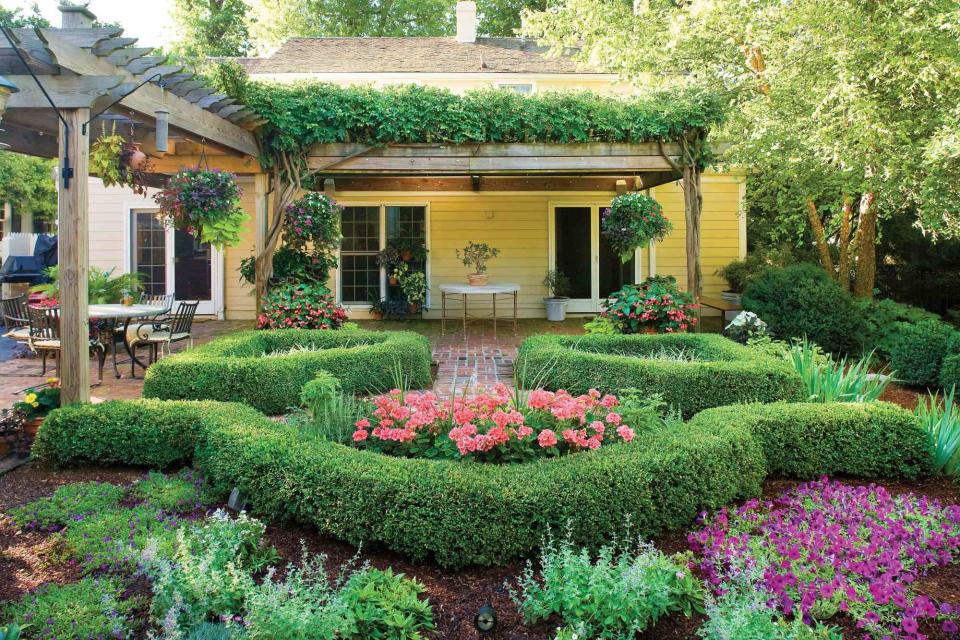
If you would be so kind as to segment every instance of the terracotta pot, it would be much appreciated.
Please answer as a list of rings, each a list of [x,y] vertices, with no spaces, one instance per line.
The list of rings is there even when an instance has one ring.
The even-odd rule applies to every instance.
[[[134,171],[140,171],[145,167],[147,160],[147,156],[140,148],[140,143],[129,143],[125,149],[124,161],[127,167]]]
[[[376,320],[381,320],[383,319],[383,315],[381,312],[377,311],[372,311],[372,309],[369,313],[371,319]]]
[[[484,273],[485,274],[474,273],[467,276],[469,285],[474,286],[485,286],[488,282],[488,275]]]
[[[413,259],[412,258],[412,253],[410,250],[406,250],[401,253],[401,258],[404,262],[408,262]]]
[[[399,281],[395,276],[390,276],[388,280],[390,285],[394,286],[398,285]]]
[[[23,427],[23,431],[25,435],[31,438],[35,438],[45,418],[46,417],[41,416],[33,419],[25,423]]]
[[[410,315],[418,313],[419,309],[419,305],[416,303],[409,303],[408,311]]]
[[[652,326],[645,326],[641,327],[641,333],[644,334],[657,334],[658,332],[656,328]]]

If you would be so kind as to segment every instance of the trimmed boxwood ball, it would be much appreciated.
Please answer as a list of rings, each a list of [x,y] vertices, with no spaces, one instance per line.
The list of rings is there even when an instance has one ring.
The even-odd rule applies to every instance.
[[[643,434],[644,440],[527,464],[497,465],[458,461],[395,458],[305,436],[293,426],[275,422],[247,406],[226,403],[137,400],[60,408],[52,413],[40,430],[34,454],[49,464],[118,463],[163,466],[190,460],[223,493],[236,486],[250,497],[253,512],[274,521],[291,520],[315,525],[320,532],[356,544],[380,544],[418,560],[432,559],[444,566],[497,565],[536,549],[548,527],[561,530],[571,523],[574,543],[596,547],[623,532],[629,518],[633,534],[653,535],[662,530],[688,527],[700,511],[758,494],[766,473],[806,478],[822,474],[920,476],[929,471],[923,431],[908,413],[889,405],[801,404],[743,405],[704,412],[680,427],[665,427]]]
[[[410,332],[290,330],[240,332],[158,361],[147,370],[143,390],[144,397],[244,402],[268,414],[279,414],[300,403],[299,397],[302,386],[322,370],[335,373],[345,393],[381,392],[392,388],[398,363],[412,388],[430,387],[431,354],[428,339],[418,334]]]
[[[743,309],[754,313],[767,323],[772,333],[778,338],[786,340],[805,336],[829,352],[841,353],[858,350],[867,326],[861,310],[854,303],[852,296],[846,291],[819,266],[811,264],[799,264],[784,268],[768,268],[750,281],[742,297]]]
[[[689,422],[694,425],[719,428],[734,425],[750,430],[759,441],[766,457],[768,473],[773,476],[808,479],[837,474],[862,477],[892,477],[913,479],[932,474],[932,453],[928,437],[912,413],[896,405],[884,402],[869,403],[782,403],[759,405],[719,407],[701,412]]]
[[[949,354],[952,342],[957,333],[950,325],[938,320],[929,320],[914,324],[901,323],[896,330],[890,349],[889,365],[898,380],[914,385],[934,385],[938,383],[944,358]]]
[[[804,398],[801,378],[787,362],[757,352],[718,335],[710,334],[664,334],[660,335],[603,335],[569,336],[543,335],[527,338],[520,347],[517,368],[521,383],[527,387],[542,386],[553,390],[564,389],[574,394],[586,393],[591,387],[607,393],[618,394],[627,389],[638,389],[647,394],[660,393],[668,404],[677,407],[686,418],[706,408],[749,402],[799,401]],[[671,354],[696,360],[664,359]]]

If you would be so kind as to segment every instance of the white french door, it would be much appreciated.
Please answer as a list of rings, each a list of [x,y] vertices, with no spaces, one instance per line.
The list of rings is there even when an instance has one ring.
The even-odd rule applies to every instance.
[[[600,232],[600,212],[608,205],[603,203],[565,203],[557,202],[550,205],[548,232],[549,236],[549,267],[564,273],[571,281],[570,301],[566,311],[576,313],[594,313],[600,311],[601,302],[625,284],[639,282],[641,275],[639,249],[629,261],[623,263]]]
[[[165,227],[156,216],[156,209],[133,209],[129,212],[127,266],[129,272],[140,272],[143,276],[144,291],[151,295],[174,295],[175,304],[181,301],[199,301],[198,314],[209,315],[220,314],[222,310],[222,253],[208,244],[200,242],[187,232]]]

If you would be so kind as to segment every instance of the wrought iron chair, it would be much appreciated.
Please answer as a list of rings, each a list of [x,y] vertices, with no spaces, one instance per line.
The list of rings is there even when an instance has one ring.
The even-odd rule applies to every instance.
[[[162,307],[163,311],[160,314],[168,314],[172,307],[174,299],[174,295],[172,294],[156,295],[143,292],[140,297],[139,304],[143,305],[156,306]]]
[[[28,305],[27,310],[29,318],[29,333],[28,346],[35,352],[41,354],[42,364],[42,370],[41,375],[45,375],[47,367],[46,361],[50,353],[54,354],[58,375],[60,367],[61,337],[60,312],[58,308],[43,308]],[[103,371],[106,355],[106,347],[97,339],[88,338],[89,342],[89,349],[96,352],[98,357],[98,378],[101,382],[103,378]]]
[[[135,340],[129,343],[135,356],[136,349],[142,346],[147,346],[151,349],[150,363],[155,362],[162,353],[163,346],[166,345],[168,355],[172,353],[171,348],[172,343],[188,341],[189,347],[193,347],[192,324],[200,301],[193,302],[180,302],[175,313],[165,318],[159,318],[140,323],[136,328],[137,335]],[[133,374],[134,361],[130,367]]]
[[[5,331],[4,336],[19,342],[28,342],[30,337],[29,328],[30,321],[29,319],[26,294],[1,300]]]

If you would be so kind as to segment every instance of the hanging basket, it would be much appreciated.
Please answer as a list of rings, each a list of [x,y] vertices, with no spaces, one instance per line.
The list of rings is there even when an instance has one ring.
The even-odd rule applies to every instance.
[[[637,249],[647,245],[653,240],[661,241],[672,231],[672,225],[665,216],[659,203],[649,196],[639,193],[631,193],[618,196],[613,199],[610,207],[602,212],[601,231],[612,247],[619,255],[622,263],[633,257]]]
[[[165,188],[156,194],[154,198],[159,207],[159,214],[167,224],[190,233],[199,240],[219,248],[236,245],[239,241],[239,235],[248,216],[239,206],[241,191],[232,173],[195,167],[184,169],[170,177]]]
[[[328,195],[314,192],[310,192],[301,198],[288,205],[285,211],[285,227],[284,234],[286,245],[301,249],[310,243],[315,251],[334,251],[339,248],[342,237],[341,228],[341,220],[342,208]]]

